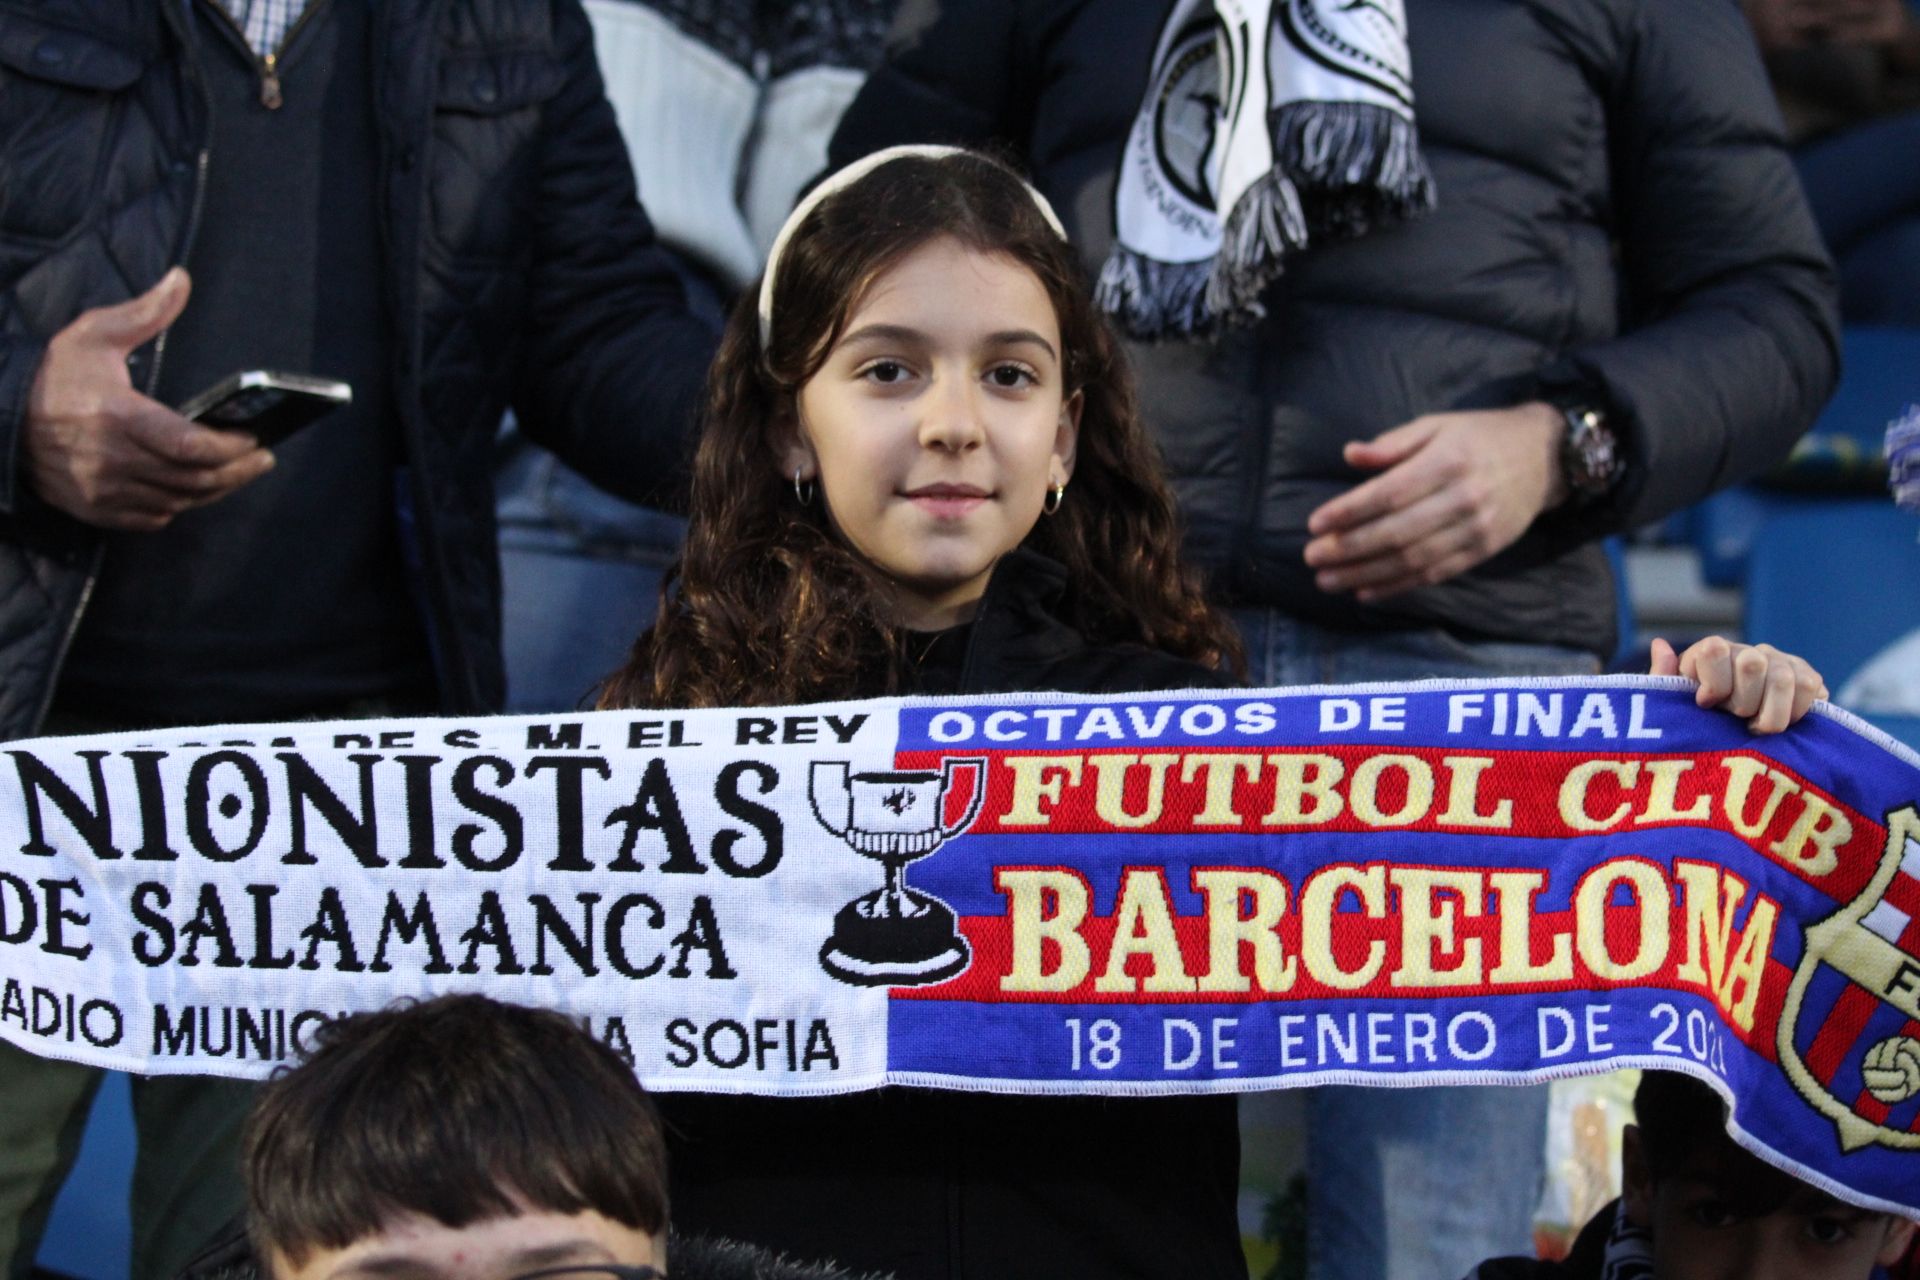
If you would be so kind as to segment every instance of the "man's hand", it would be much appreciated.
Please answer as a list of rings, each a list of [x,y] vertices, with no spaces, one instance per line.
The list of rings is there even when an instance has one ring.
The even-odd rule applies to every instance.
[[[272,455],[247,434],[201,427],[134,390],[126,363],[129,354],[169,326],[185,307],[190,287],[186,272],[175,267],[144,295],[120,304],[87,310],[51,338],[30,390],[26,422],[25,453],[30,480],[41,499],[87,523],[112,529],[152,531],[165,527],[180,511],[216,501],[263,474],[275,464]]]
[[[1344,456],[1348,465],[1382,473],[1318,508],[1309,517],[1305,560],[1322,592],[1354,591],[1364,603],[1416,587],[1439,583],[1480,563],[1515,542],[1538,515],[1565,500],[1566,486],[1558,460],[1566,425],[1560,410],[1537,400],[1510,409],[1426,415],[1368,440],[1346,444]]]

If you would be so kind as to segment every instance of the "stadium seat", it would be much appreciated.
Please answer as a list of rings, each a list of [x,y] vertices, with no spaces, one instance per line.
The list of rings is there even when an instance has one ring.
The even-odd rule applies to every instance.
[[[1686,530],[1701,557],[1702,578],[1712,587],[1740,586],[1745,578],[1747,559],[1758,531],[1778,513],[1802,508],[1807,491],[1878,490],[1884,482],[1883,445],[1887,424],[1920,399],[1920,329],[1849,327],[1842,332],[1843,376],[1831,401],[1801,441],[1792,458],[1763,485],[1738,487],[1714,494],[1694,508]]]
[[[1774,493],[1752,486],[1742,486],[1712,494],[1695,507],[1690,533],[1700,557],[1702,580],[1711,587],[1733,587],[1742,584],[1755,538],[1771,516],[1794,506],[1796,499],[1789,495]]]
[[[1760,530],[1752,549],[1747,582],[1745,636],[1803,655],[1817,667],[1835,693],[1871,658],[1920,626],[1920,517],[1875,498],[1817,500],[1771,516]],[[1872,715],[1865,717],[1920,750],[1920,718]]]
[[[1866,455],[1881,455],[1886,425],[1908,405],[1920,400],[1920,329],[1852,327],[1842,330],[1843,376],[1833,397],[1808,433],[1809,437],[1830,436],[1853,440]]]

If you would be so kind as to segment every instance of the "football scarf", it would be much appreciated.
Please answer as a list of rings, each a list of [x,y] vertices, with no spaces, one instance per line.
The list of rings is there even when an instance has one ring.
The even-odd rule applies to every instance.
[[[1281,273],[1283,257],[1320,240],[1354,236],[1431,208],[1434,188],[1418,146],[1403,0],[1177,0],[1159,38],[1145,94],[1126,143],[1116,182],[1114,247],[1099,278],[1098,301],[1128,333],[1141,338],[1207,334],[1219,324],[1256,317],[1263,289]]]
[[[1391,1087],[1532,1081],[1630,1066],[1684,1070],[1729,1098],[1734,1136],[1768,1159],[1856,1203],[1920,1211],[1920,758],[1848,714],[1822,705],[1786,734],[1755,739],[1734,716],[1697,709],[1685,680],[1611,678],[1125,695],[881,700],[802,707],[274,725],[19,741],[0,756],[0,1037],[32,1053],[127,1070],[259,1078],[297,1056],[328,1016],[461,989],[564,1010],[626,1058],[649,1088],[807,1096],[899,1085],[1024,1093],[1165,1094],[1349,1083]]]
[[[1908,406],[1903,414],[1890,423],[1886,431],[1884,448],[1889,465],[1889,483],[1897,505],[1909,511],[1920,512],[1920,404]]]

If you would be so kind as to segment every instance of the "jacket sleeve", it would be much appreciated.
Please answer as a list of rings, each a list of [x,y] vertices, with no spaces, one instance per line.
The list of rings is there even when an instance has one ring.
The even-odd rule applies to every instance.
[[[1620,43],[1605,74],[1615,219],[1626,299],[1619,337],[1570,350],[1542,379],[1545,391],[1597,396],[1622,426],[1629,470],[1611,498],[1560,523],[1587,535],[1652,521],[1757,473],[1784,457],[1827,400],[1838,376],[1838,324],[1832,271],[1785,148],[1778,111],[1740,8],[1724,0],[1644,0],[1622,7]]]
[[[685,498],[681,491],[706,375],[718,335],[689,311],[683,288],[638,201],[630,161],[594,57],[590,27],[578,0],[556,0],[554,22],[565,84],[543,109],[532,220],[535,241],[524,322],[526,339],[512,400],[523,430],[603,488],[632,500],[658,505]]]
[[[830,170],[888,146],[913,143],[1025,145],[1027,116],[1020,108],[1029,71],[1020,53],[1018,0],[907,0],[898,11],[888,35],[884,56],[845,113],[829,146]]]
[[[25,433],[28,396],[45,351],[44,340],[16,334],[0,334],[0,516],[19,512],[25,492]]]

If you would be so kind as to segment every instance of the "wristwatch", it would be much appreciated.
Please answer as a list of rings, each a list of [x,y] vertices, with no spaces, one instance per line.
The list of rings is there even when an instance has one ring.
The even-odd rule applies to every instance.
[[[1585,505],[1604,497],[1620,480],[1625,464],[1620,452],[1618,438],[1608,421],[1605,411],[1589,403],[1569,402],[1557,404],[1567,424],[1559,455],[1561,470],[1568,487],[1570,505]]]

